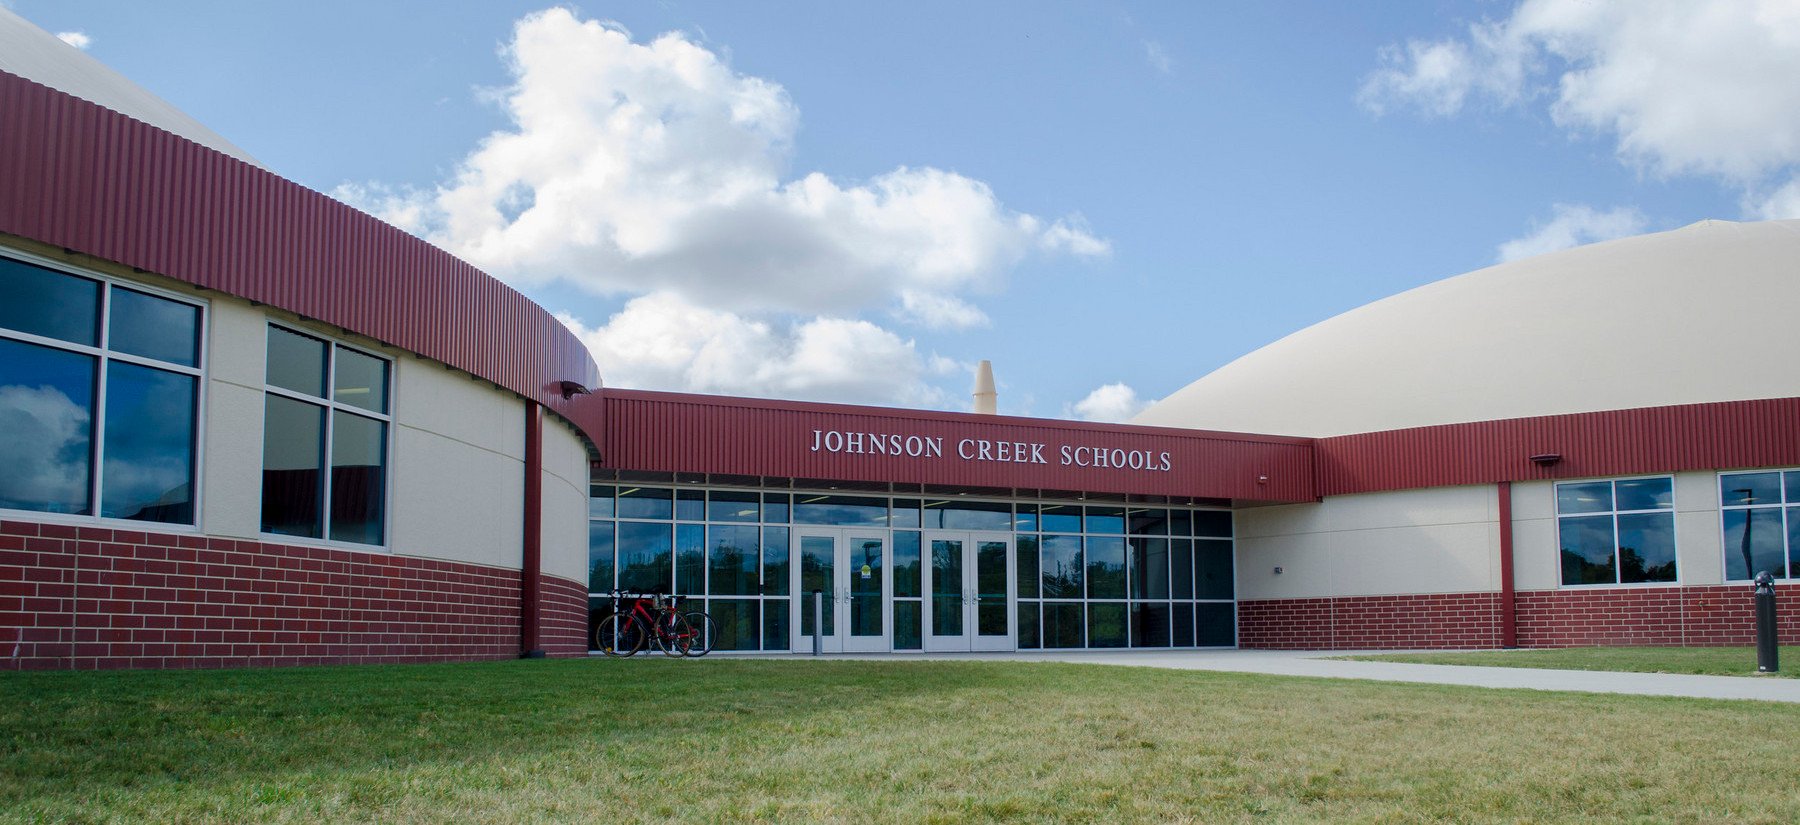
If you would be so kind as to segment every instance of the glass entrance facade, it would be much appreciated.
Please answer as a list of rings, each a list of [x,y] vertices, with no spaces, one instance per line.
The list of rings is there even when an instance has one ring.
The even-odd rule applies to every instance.
[[[811,632],[811,589],[821,589],[842,602],[823,617],[828,635],[863,630],[852,643],[874,640],[887,650],[1231,647],[1236,640],[1232,521],[1230,511],[1152,505],[930,498],[816,492],[594,483],[590,496],[589,601],[596,618],[609,608],[613,589],[681,593],[719,622],[718,650],[790,651]],[[820,535],[864,536],[839,550]]]

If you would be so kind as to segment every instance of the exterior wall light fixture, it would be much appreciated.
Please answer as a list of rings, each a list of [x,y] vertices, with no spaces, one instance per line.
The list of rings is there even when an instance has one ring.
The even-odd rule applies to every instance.
[[[1529,456],[1529,460],[1541,467],[1549,467],[1559,463],[1562,457],[1559,453],[1541,453]]]

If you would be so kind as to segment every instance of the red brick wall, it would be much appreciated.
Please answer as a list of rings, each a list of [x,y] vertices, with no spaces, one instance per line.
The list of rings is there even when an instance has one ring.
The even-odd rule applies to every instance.
[[[1525,647],[1615,646],[1630,645],[1691,646],[1749,645],[1755,643],[1753,591],[1747,583],[1718,586],[1575,589],[1518,592],[1515,603],[1519,646]],[[1500,600],[1497,592],[1245,601],[1239,604],[1239,644],[1243,648],[1314,649],[1488,648],[1500,646]],[[1777,586],[1779,633],[1783,644],[1800,644],[1800,584]]]
[[[1309,649],[1490,648],[1500,645],[1498,593],[1441,594],[1242,601],[1239,605],[1239,645],[1244,648]]]
[[[1582,589],[1520,592],[1517,603],[1519,642],[1523,647],[1554,647],[1612,645],[1708,646],[1755,644],[1753,588],[1747,583],[1715,586]],[[1800,644],[1800,585],[1777,585],[1778,636],[1783,644]]]
[[[0,522],[0,669],[217,667],[494,659],[519,655],[519,572],[464,563],[212,537],[12,521]],[[582,655],[586,620],[585,593],[577,583],[545,576],[543,645],[551,655]]]
[[[548,656],[586,656],[588,649],[588,598],[586,585],[553,576],[544,576],[541,592],[542,610],[540,621],[541,644]]]

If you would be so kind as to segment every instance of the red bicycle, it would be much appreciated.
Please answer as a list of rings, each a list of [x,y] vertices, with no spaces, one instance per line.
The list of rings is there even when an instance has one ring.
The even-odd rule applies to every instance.
[[[694,655],[709,648],[704,635],[706,627],[696,628],[676,609],[677,597],[615,590],[613,595],[613,613],[599,622],[594,629],[594,648],[609,656],[627,657],[635,654],[653,640],[666,655],[679,657]]]

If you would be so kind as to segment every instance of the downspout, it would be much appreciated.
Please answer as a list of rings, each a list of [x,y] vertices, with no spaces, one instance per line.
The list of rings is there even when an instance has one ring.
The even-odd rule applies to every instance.
[[[540,402],[526,399],[521,579],[520,658],[543,658],[545,654],[540,640],[541,543],[542,539],[543,411]]]
[[[1517,648],[1516,606],[1514,582],[1514,569],[1512,502],[1512,490],[1510,480],[1497,483],[1500,556],[1500,581],[1501,646],[1508,649]]]

